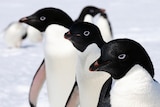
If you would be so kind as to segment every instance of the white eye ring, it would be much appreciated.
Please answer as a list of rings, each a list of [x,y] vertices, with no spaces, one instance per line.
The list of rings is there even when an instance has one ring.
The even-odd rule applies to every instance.
[[[125,59],[126,55],[127,54],[120,54],[118,57],[118,59]]]
[[[45,16],[41,16],[40,19],[42,21],[46,20],[46,17]]]
[[[90,32],[88,31],[84,31],[84,33],[82,33],[86,36],[89,36]]]

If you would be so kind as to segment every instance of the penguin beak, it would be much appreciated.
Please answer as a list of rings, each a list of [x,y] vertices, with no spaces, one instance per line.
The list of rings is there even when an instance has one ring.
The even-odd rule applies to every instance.
[[[98,69],[97,68],[101,65],[97,62],[99,61],[96,61],[90,66],[89,70],[92,71],[97,71]]]
[[[100,9],[100,13],[104,14],[106,10],[104,9]]]
[[[89,69],[91,71],[106,71],[106,69],[107,71],[106,66],[111,63],[111,61],[110,60],[102,61],[100,60],[102,59],[100,59],[96,60],[93,64],[92,63]]]
[[[23,22],[27,22],[28,21],[28,17],[24,17],[22,18],[18,21],[22,23]]]
[[[70,40],[71,38],[71,34],[68,30],[68,32],[64,34],[64,38]]]

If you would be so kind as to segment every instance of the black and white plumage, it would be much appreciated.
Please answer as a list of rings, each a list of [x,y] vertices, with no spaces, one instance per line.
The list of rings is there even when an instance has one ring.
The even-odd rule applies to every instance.
[[[78,19],[74,21],[77,22],[87,22],[94,23],[93,20],[96,15],[100,13],[104,13],[105,11],[105,9],[103,9],[93,6],[87,6],[83,8],[78,18],[76,18]]]
[[[154,75],[154,71],[152,63],[150,58],[144,48],[138,43],[132,40],[128,39],[116,39],[104,45],[101,51],[101,55],[99,59],[96,61],[90,66],[90,70],[94,71],[97,70],[104,71],[111,74],[112,77],[114,82],[112,83],[112,87],[110,92],[111,106],[114,107],[159,107],[160,103],[159,98],[160,100],[160,84],[153,79]]]
[[[104,102],[98,103],[99,101],[99,99],[104,101],[104,99],[101,99],[100,96],[101,90],[104,84],[110,77],[110,75],[106,73],[106,74],[103,72],[99,72],[95,73],[89,72],[89,67],[92,62],[100,56],[100,49],[105,43],[105,41],[103,40],[99,30],[96,26],[90,23],[84,22],[80,22],[75,24],[69,29],[71,30],[65,34],[65,38],[71,41],[74,46],[77,50],[78,58],[76,73],[76,76],[79,89],[80,101],[80,106],[85,107],[100,107],[101,104],[102,106]],[[110,83],[107,83],[108,85],[104,87],[110,87],[111,81],[107,81]],[[109,103],[106,100],[106,106],[107,104],[109,105],[105,107],[110,107]],[[101,96],[107,100],[109,100],[109,96],[107,96],[107,98]]]
[[[44,35],[45,41],[44,47],[45,57],[45,69],[42,71],[45,72],[46,70],[46,76],[48,91],[49,100],[51,107],[63,107],[65,106],[75,83],[75,69],[76,57],[75,50],[71,43],[63,38],[64,34],[73,23],[72,19],[64,12],[62,10],[54,8],[44,8],[39,10],[30,16],[20,19],[20,22],[23,22],[28,24],[36,28],[41,32],[45,31],[45,37]],[[30,101],[32,105],[36,106],[36,97],[35,99]],[[29,96],[34,98],[34,95]],[[43,65],[42,63],[42,67],[43,69]]]
[[[111,24],[109,19],[106,13],[104,12],[102,12],[97,20],[96,24],[100,30],[101,34],[102,36],[103,34],[103,39],[107,42],[113,39],[113,34]]]
[[[53,19],[55,19],[61,18],[59,17],[61,16],[57,16],[55,15],[54,18],[53,17],[48,15],[47,18],[50,17],[46,20],[51,20],[52,18],[52,22],[47,22],[43,23],[43,21],[39,21],[41,20],[45,20],[46,16],[45,18],[42,14],[41,18],[39,15],[39,17],[35,16],[34,17],[30,17],[29,16],[29,20],[32,19],[30,20],[36,19],[36,22],[28,23],[26,20],[26,24],[27,23],[36,28],[42,32],[43,31],[45,31],[46,27],[48,30],[47,26],[48,27],[45,23],[56,23],[57,25],[57,22],[64,26],[65,26],[68,28],[72,23],[71,19],[65,14],[63,14],[64,18],[67,17],[66,20],[61,21],[62,19],[57,20],[57,21]],[[37,80],[40,76],[42,79],[41,75],[46,73],[45,72],[44,70],[42,73],[41,69],[44,69],[42,63],[42,65],[35,75],[35,77],[32,82],[32,85],[30,91],[30,102],[34,103],[35,106],[36,104],[36,102],[40,88],[33,89],[36,87],[34,85],[38,84],[39,88],[40,87],[42,86],[44,81],[41,81],[41,83],[37,83],[36,79]],[[80,15],[77,20],[82,21],[91,21],[92,19],[85,17],[86,16],[89,14],[90,15],[95,16],[99,12],[103,12],[103,9],[99,9],[95,7],[91,6],[87,6],[87,7],[84,8],[86,9],[83,9]],[[77,98],[76,94],[73,93],[71,97],[71,101],[69,98],[67,102],[67,103],[71,103],[73,102],[72,99],[76,100],[75,99]],[[25,20],[28,19],[28,18],[25,17],[20,20],[21,22],[25,22]],[[55,13],[60,10],[58,10],[58,8],[57,10],[51,13],[52,14],[57,14]],[[47,40],[51,42],[53,40],[50,38]],[[37,93],[36,94],[32,94],[36,92],[31,90],[36,90]],[[75,92],[79,90],[75,90],[76,89],[78,88],[75,87],[74,91]],[[84,18],[82,20],[82,16],[84,16]],[[46,10],[50,13],[49,11],[51,10]],[[54,27],[53,29],[56,31],[56,30]],[[72,97],[75,96],[76,96],[76,98]],[[43,27],[43,28],[40,27],[44,26]],[[52,33],[49,34],[52,35]],[[40,20],[38,20],[39,18]],[[60,29],[59,31],[61,31]],[[51,35],[50,37],[52,37]],[[87,11],[89,12],[86,12]],[[67,20],[68,19],[70,20]],[[63,24],[64,22],[64,25]],[[39,72],[41,73],[38,73]]]
[[[78,18],[75,22],[87,22],[92,23],[96,25],[97,25],[100,30],[101,34],[103,35],[103,39],[107,42],[113,39],[112,27],[109,19],[105,10],[106,9],[96,7],[94,6],[87,6],[83,8]],[[100,14],[97,18],[97,20],[95,20],[96,15],[97,15]]]
[[[5,29],[4,34],[4,39],[6,44],[8,48],[20,48],[22,43],[23,39],[25,39],[27,35],[27,30],[25,25],[21,23],[17,22],[14,22],[12,23]]]

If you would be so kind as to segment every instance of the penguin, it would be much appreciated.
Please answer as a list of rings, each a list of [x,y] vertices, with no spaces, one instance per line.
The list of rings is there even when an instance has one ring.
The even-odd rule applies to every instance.
[[[27,37],[31,42],[35,43],[42,42],[43,38],[43,36],[41,32],[37,29],[29,25],[27,28]]]
[[[23,39],[25,39],[27,35],[26,26],[23,24],[18,22],[14,22],[10,24],[4,31],[4,40],[7,46],[7,47],[12,49],[13,48],[20,48],[22,43]]]
[[[103,35],[103,39],[107,42],[113,39],[112,27],[109,19],[106,13],[106,10],[102,8],[100,8],[93,6],[87,6],[83,8],[77,20],[74,21],[77,22],[87,22],[92,23],[96,25],[97,25],[100,30],[101,34]],[[97,16],[97,20],[94,20],[94,19],[97,14],[100,14],[98,18]]]
[[[83,8],[79,16],[75,21],[76,22],[87,22],[94,23],[93,20],[96,15],[100,13],[104,13],[105,11],[105,9],[103,9],[93,6],[87,6]]]
[[[38,92],[37,94],[32,94],[35,93],[35,91],[39,92],[42,86],[44,81],[39,80],[41,81],[41,84],[36,81],[40,77],[42,78],[43,74],[46,74],[41,72],[42,71],[38,71],[42,69],[38,69],[36,74],[35,75],[33,80],[32,83],[30,91],[30,92],[29,96],[30,95],[29,99],[30,97],[29,101],[33,103],[35,103],[31,105],[36,105],[37,100],[38,96]],[[96,16],[95,15],[99,13],[97,12],[103,12],[104,10],[105,9],[100,9],[92,6],[88,6],[84,8],[81,13],[77,20],[74,22],[81,21],[90,21],[85,18],[82,19],[80,16],[84,16],[84,18],[87,14],[91,14],[92,16]],[[79,101],[78,97],[79,93],[78,95],[78,87],[74,85],[73,90],[72,88],[72,92],[76,92],[74,93],[76,94],[72,93],[71,94],[68,100],[66,105],[70,107],[70,104],[72,104],[76,102],[75,106],[76,105],[78,105],[78,99]],[[42,85],[40,86],[39,87],[39,88],[34,89],[35,87],[35,85]],[[23,22],[22,20],[23,20],[27,19],[25,18],[21,20],[19,20]],[[41,64],[41,65],[42,66],[44,64]],[[87,11],[89,12],[84,12]],[[40,31],[42,32],[41,29]],[[32,99],[35,98],[34,100]],[[77,101],[74,100],[76,99]],[[41,62],[43,63],[45,62]],[[42,80],[46,80],[44,79]],[[45,73],[45,70],[44,71]],[[39,72],[41,73],[38,73]],[[76,97],[73,97],[74,96]],[[43,79],[44,77],[45,78],[44,76]]]
[[[100,49],[105,43],[105,42],[100,34],[100,29],[99,31],[98,27],[93,24],[86,22],[79,22],[74,24],[73,24],[69,31],[66,33],[65,34],[64,38],[68,39],[73,45],[77,50],[78,59],[77,62],[76,67],[77,67],[76,71],[77,85],[78,83],[80,102],[80,106],[83,107],[103,107],[99,105],[103,105],[104,102],[98,103],[99,102],[101,90],[104,84],[106,83],[105,87],[106,90],[107,86],[109,91],[111,86],[111,78],[109,74],[108,73],[100,72],[95,73],[89,72],[89,67],[93,62],[95,60],[100,56]],[[105,101],[106,105],[108,104],[109,105],[105,107],[110,107],[109,100],[109,95],[105,95],[108,97],[102,100]]]
[[[159,98],[160,100],[160,85],[158,82],[153,79],[154,75],[154,68],[150,58],[148,54],[142,46],[137,42],[133,40],[123,38],[125,39],[116,39],[109,42],[102,47],[101,51],[101,55],[92,65],[91,63],[90,70],[93,71],[102,71],[106,72],[110,74],[113,80],[112,85],[110,92],[110,98],[111,106],[114,107],[159,107],[160,103]]]
[[[76,57],[75,50],[71,43],[63,38],[65,31],[66,33],[73,23],[72,19],[63,11],[59,9],[50,7],[48,7],[39,10],[33,14],[27,17],[21,18],[20,21],[32,26],[36,28],[43,33],[45,30],[45,34],[44,39],[45,39],[44,48],[45,59],[42,63],[40,68],[44,66],[43,64],[45,63],[45,69],[42,71],[45,72],[46,70],[46,76],[47,86],[49,101],[51,107],[65,107],[69,96],[73,89],[76,80],[75,79],[75,69]],[[36,106],[36,101],[37,97],[33,97],[35,98],[30,100],[31,105]],[[37,89],[35,90],[41,90],[39,89],[41,88]]]
[[[97,20],[96,24],[100,30],[101,34],[102,36],[103,34],[103,39],[107,42],[108,42],[113,39],[113,33],[111,24],[109,19],[106,13],[105,12],[101,12],[99,18]]]

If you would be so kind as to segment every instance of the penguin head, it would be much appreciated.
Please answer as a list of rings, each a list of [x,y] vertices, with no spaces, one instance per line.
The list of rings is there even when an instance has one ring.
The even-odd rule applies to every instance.
[[[63,26],[68,28],[72,25],[73,21],[72,20],[66,13],[59,9],[53,8],[47,7],[49,8],[43,8],[37,11],[33,14],[31,15],[20,19],[19,21],[22,22],[26,23],[34,27],[40,31],[42,32],[45,31],[46,28],[51,24],[56,24],[63,25]]]
[[[89,14],[94,17],[96,15],[99,13],[104,13],[105,11],[105,9],[103,9],[93,6],[86,6],[82,11],[82,13],[87,14]]]
[[[74,21],[77,22],[83,22],[86,15],[91,15],[93,17],[100,13],[105,13],[105,9],[98,8],[94,6],[87,6],[83,8],[80,15],[77,20]]]
[[[93,43],[95,43],[100,47],[104,42],[102,38],[101,34],[97,26],[94,25],[90,23],[86,22],[80,22],[76,23],[73,25],[72,26],[68,32],[66,33],[65,33],[64,37],[72,42],[72,43],[75,47],[76,48],[80,51],[83,52],[87,47],[89,45]]]
[[[97,70],[98,71],[104,71],[110,73],[113,78],[115,79],[119,79],[123,77],[135,64],[138,64],[148,71],[148,72],[153,78],[154,74],[154,71],[152,63],[147,53],[143,47],[138,43],[132,40],[128,39],[115,39],[117,40],[113,40],[104,45],[103,46],[101,50],[101,54],[100,58],[96,61],[90,66],[90,70],[93,71]]]

